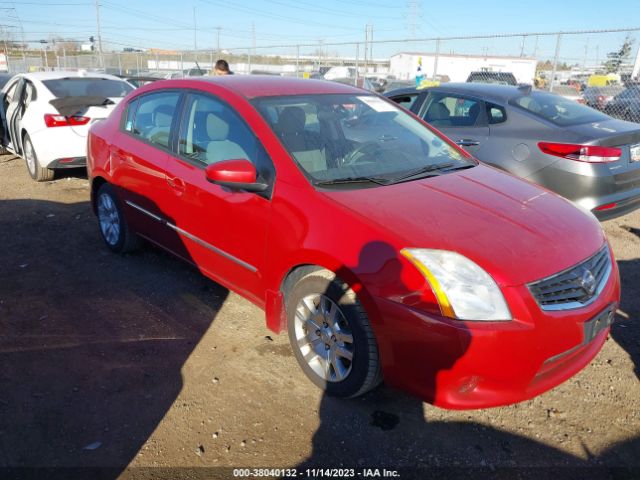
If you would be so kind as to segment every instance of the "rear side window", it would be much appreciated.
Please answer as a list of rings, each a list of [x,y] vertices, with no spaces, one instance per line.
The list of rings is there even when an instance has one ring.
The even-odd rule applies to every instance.
[[[540,118],[547,120],[559,126],[569,126],[587,123],[604,121],[610,118],[606,115],[596,110],[560,96],[543,92],[533,92],[530,94],[512,99],[509,103],[515,106],[525,110]]]
[[[130,104],[127,114],[127,119],[125,123],[125,130],[153,144],[167,148],[169,147],[170,130],[180,95],[178,92],[160,92],[146,95],[136,100],[137,105],[134,103]]]
[[[103,78],[88,78],[81,77],[79,78],[67,78],[47,80],[42,83],[58,98],[84,96],[96,96],[110,98],[120,98],[125,96],[134,89],[130,85],[123,81]]]
[[[426,108],[421,115],[424,120],[437,127],[450,127],[475,126],[478,121],[481,107],[480,102],[475,100],[451,95],[441,94],[432,94]]]
[[[506,121],[506,114],[505,109],[497,105],[488,103],[486,106],[488,121],[489,124],[497,124],[502,123]]]

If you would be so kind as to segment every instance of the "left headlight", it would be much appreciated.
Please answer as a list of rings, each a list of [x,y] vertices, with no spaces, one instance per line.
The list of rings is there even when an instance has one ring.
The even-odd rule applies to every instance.
[[[502,293],[496,283],[491,276],[474,262],[464,256],[452,251],[414,248],[406,248],[401,250],[401,254],[409,260],[425,277],[431,286],[440,305],[442,314],[449,317],[464,320],[497,321],[511,320],[512,316]]]

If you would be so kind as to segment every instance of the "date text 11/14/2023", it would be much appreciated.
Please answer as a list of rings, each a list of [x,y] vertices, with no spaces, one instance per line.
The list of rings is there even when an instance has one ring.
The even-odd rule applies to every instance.
[[[233,469],[233,476],[237,478],[248,478],[252,477],[273,478],[372,478],[399,478],[400,476],[397,470],[393,470],[384,468],[362,468],[358,469],[346,468],[308,468],[304,469],[288,468],[271,468],[257,469]]]

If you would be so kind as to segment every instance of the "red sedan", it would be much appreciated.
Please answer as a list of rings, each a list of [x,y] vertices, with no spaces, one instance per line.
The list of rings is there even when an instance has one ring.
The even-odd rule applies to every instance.
[[[382,381],[411,392],[439,406],[464,409],[502,405],[528,399],[559,384],[586,366],[602,347],[620,299],[618,269],[600,225],[594,217],[548,191],[477,162],[457,146],[411,114],[379,96],[339,83],[269,77],[230,76],[157,82],[138,89],[117,106],[110,118],[91,127],[88,160],[93,204],[106,245],[115,252],[129,252],[143,238],[197,266],[202,273],[265,309],[267,326],[275,332],[287,330],[296,359],[308,377],[331,396],[353,397],[369,391]]]

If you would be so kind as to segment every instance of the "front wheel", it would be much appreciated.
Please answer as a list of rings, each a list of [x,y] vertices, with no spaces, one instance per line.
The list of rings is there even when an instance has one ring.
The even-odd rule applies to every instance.
[[[355,293],[332,273],[326,270],[318,270],[303,276],[293,287],[287,296],[286,306],[289,338],[294,354],[300,366],[309,379],[329,395],[340,397],[355,397],[363,394],[377,386],[382,381],[377,344],[366,313]]]
[[[96,198],[96,208],[100,230],[103,239],[109,248],[116,253],[125,253],[136,249],[139,245],[139,239],[131,230],[122,212],[119,201],[111,185],[104,183],[98,190]]]
[[[28,171],[32,179],[38,182],[41,182],[53,180],[55,172],[51,169],[41,167],[32,143],[28,134],[25,133],[23,141],[23,146],[24,156]]]

